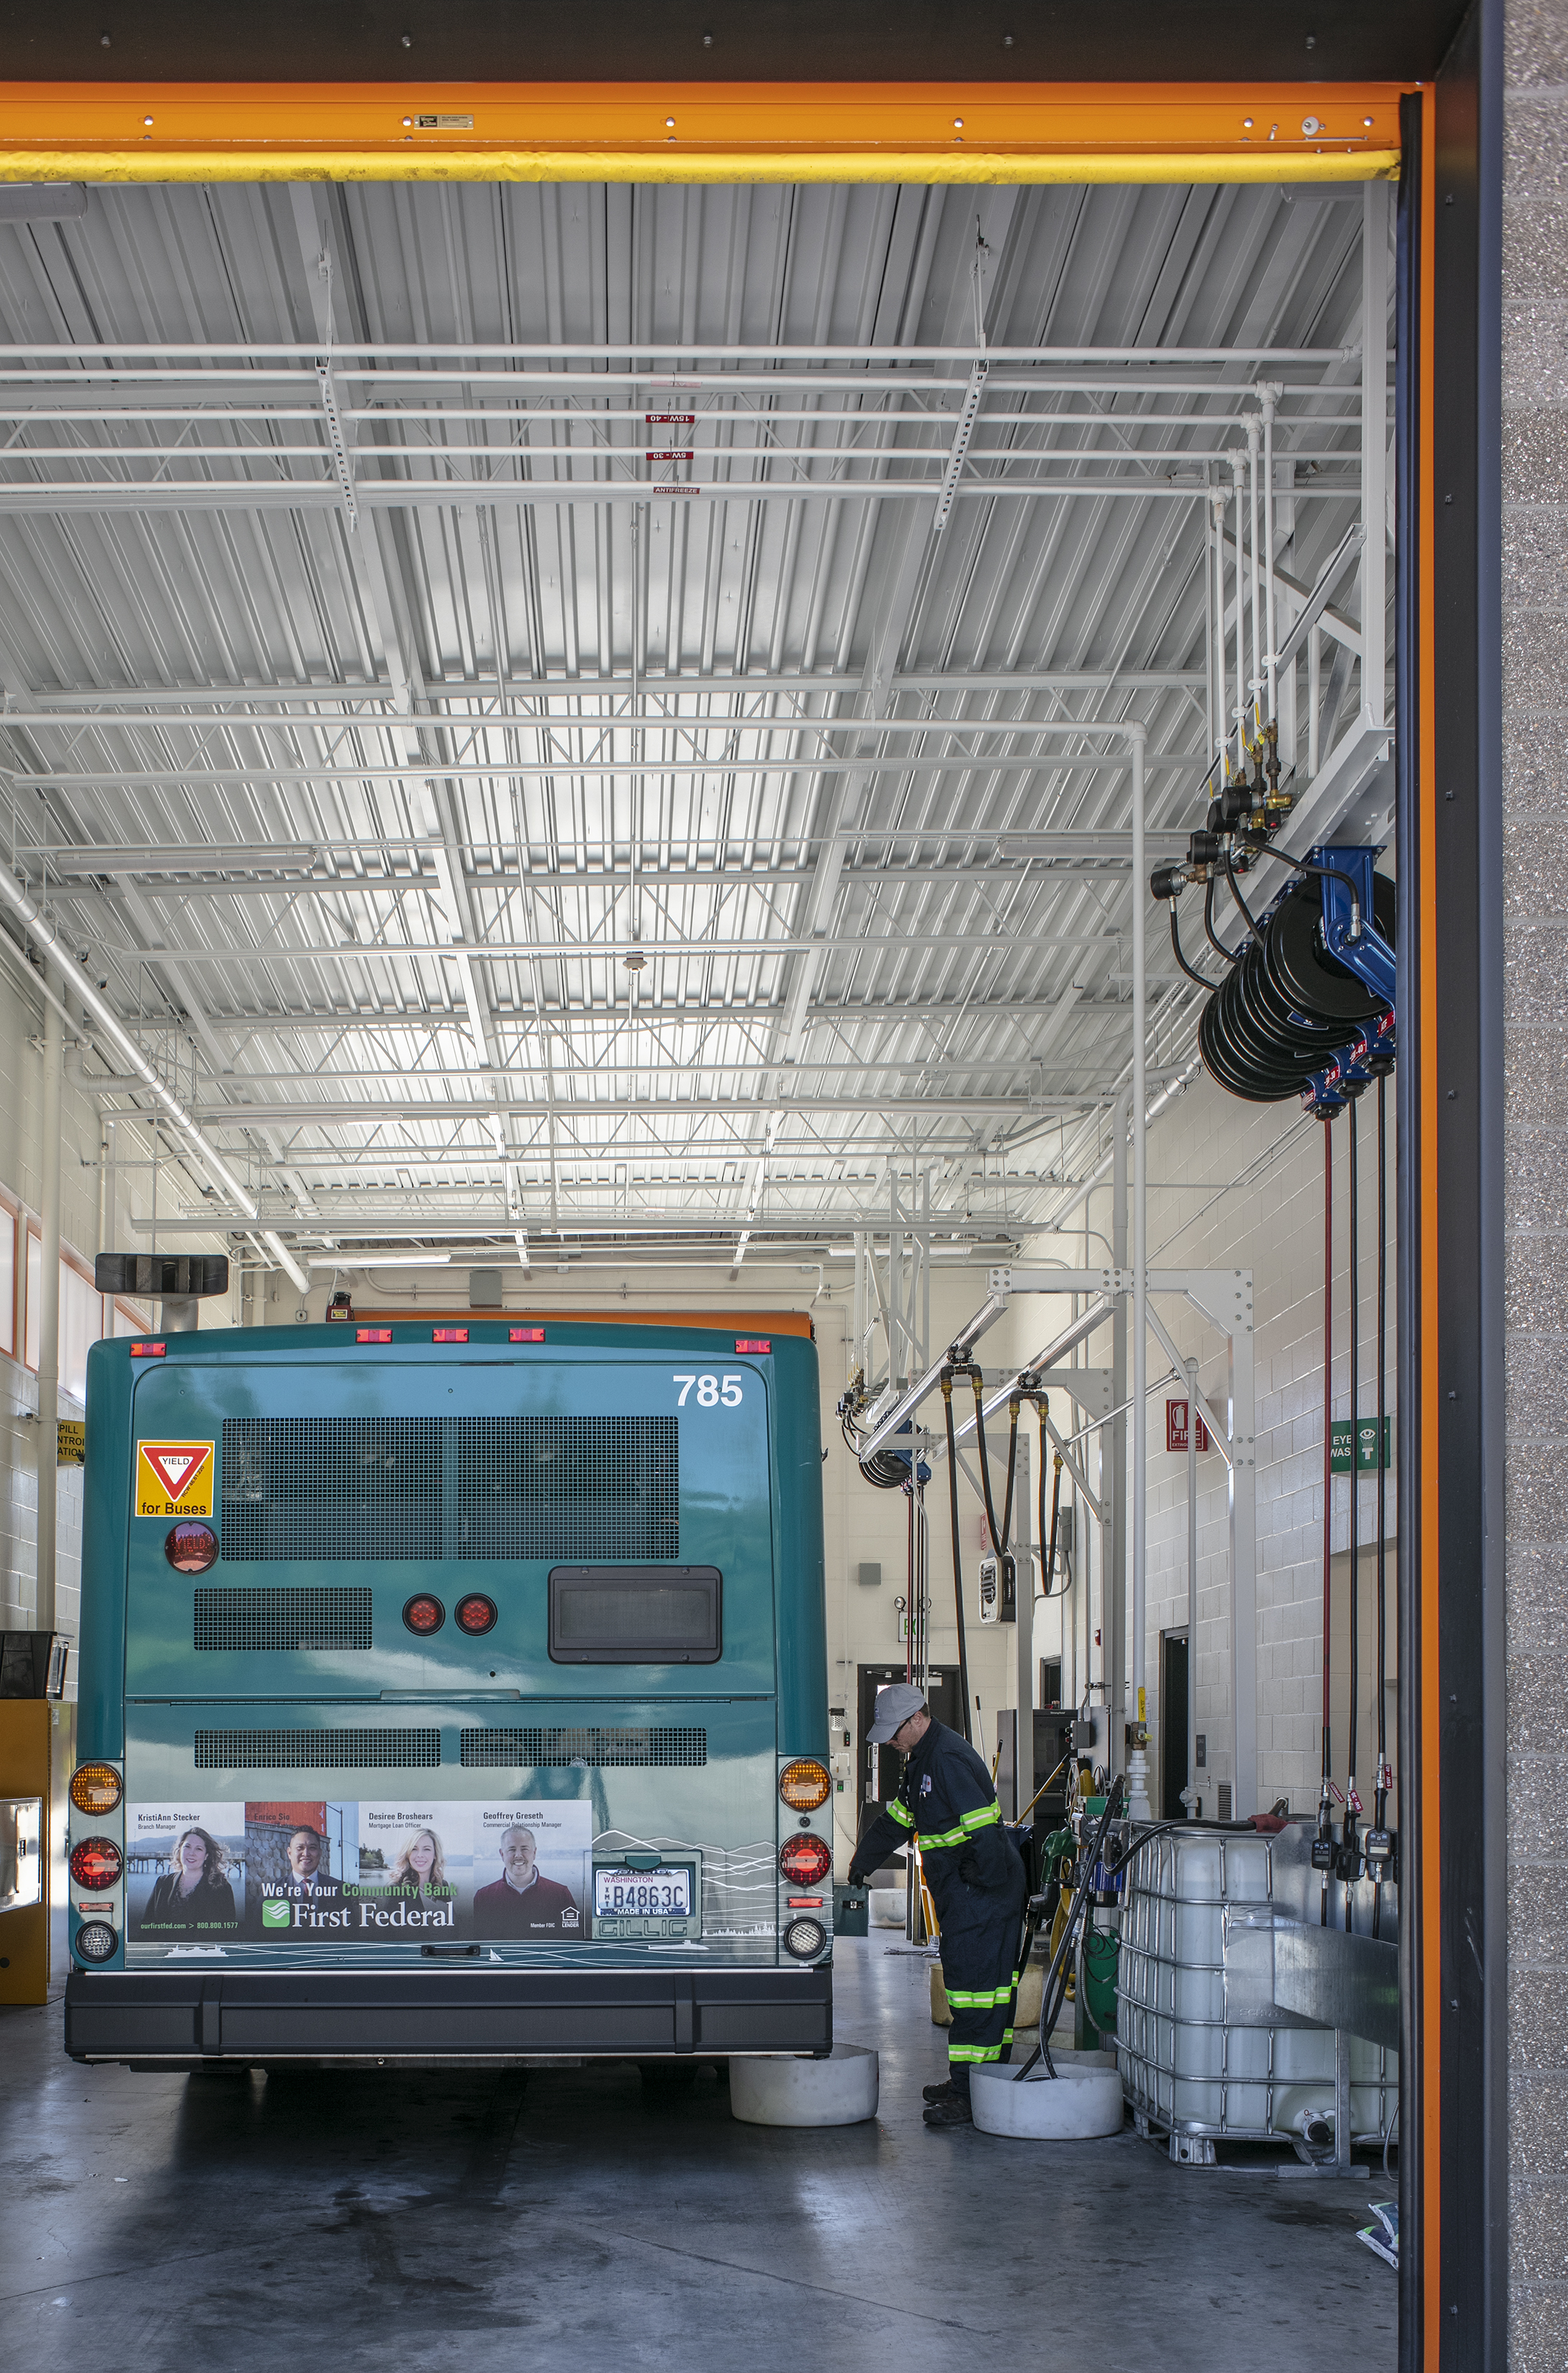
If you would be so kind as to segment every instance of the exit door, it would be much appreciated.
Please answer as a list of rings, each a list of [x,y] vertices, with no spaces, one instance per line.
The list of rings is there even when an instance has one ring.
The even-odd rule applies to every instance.
[[[1189,1643],[1186,1631],[1162,1633],[1160,1724],[1161,1818],[1180,1820],[1187,1816],[1180,1795],[1188,1783],[1189,1754],[1188,1707],[1188,1673]]]

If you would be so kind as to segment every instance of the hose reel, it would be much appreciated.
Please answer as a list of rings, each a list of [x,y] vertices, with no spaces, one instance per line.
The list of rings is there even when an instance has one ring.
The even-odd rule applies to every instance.
[[[1169,905],[1172,948],[1182,972],[1210,992],[1198,1026],[1202,1064],[1215,1082],[1240,1100],[1265,1105],[1298,1096],[1318,1116],[1329,1117],[1372,1079],[1392,1068],[1394,964],[1397,899],[1394,883],[1373,871],[1375,850],[1316,848],[1293,880],[1255,920],[1239,885],[1237,871],[1276,850],[1253,836],[1222,836],[1212,831],[1193,836],[1188,866],[1161,866],[1151,879],[1151,893]],[[1185,882],[1204,883],[1207,936],[1229,967],[1216,985],[1188,962],[1181,947],[1175,904]],[[1226,948],[1213,927],[1213,898],[1217,871],[1223,871],[1247,929],[1239,947]]]

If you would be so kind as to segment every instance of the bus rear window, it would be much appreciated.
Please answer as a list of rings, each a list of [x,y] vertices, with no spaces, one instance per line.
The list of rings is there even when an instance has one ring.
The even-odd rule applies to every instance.
[[[717,1661],[721,1653],[722,1574],[713,1567],[564,1566],[552,1568],[549,1576],[549,1652],[552,1661],[580,1664],[703,1663]]]

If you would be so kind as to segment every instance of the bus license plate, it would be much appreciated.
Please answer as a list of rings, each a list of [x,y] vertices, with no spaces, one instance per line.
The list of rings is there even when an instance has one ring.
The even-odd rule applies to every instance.
[[[601,1920],[667,1918],[690,1919],[691,1912],[691,1874],[689,1867],[667,1867],[648,1871],[600,1866],[594,1871],[594,1911],[596,1923]]]

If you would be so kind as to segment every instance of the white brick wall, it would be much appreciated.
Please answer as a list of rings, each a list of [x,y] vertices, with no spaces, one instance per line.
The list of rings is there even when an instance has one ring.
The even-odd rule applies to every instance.
[[[1258,1786],[1261,1804],[1284,1794],[1297,1810],[1316,1802],[1320,1759],[1322,1500],[1323,1129],[1293,1105],[1251,1108],[1199,1078],[1149,1132],[1149,1250],[1152,1266],[1253,1269],[1257,1397]],[[1209,1782],[1233,1779],[1226,1467],[1215,1451],[1200,1458],[1197,1728],[1207,1736]],[[1150,1396],[1146,1666],[1153,1771],[1158,1771],[1159,1633],[1187,1622],[1186,1457],[1166,1454],[1164,1401],[1186,1389],[1175,1382]],[[1376,1110],[1370,1090],[1358,1115],[1360,1191],[1361,1412],[1376,1412]],[[1332,1124],[1335,1189],[1333,1415],[1349,1416],[1348,1117]],[[1225,1390],[1225,1343],[1182,1303],[1162,1303],[1162,1314],[1183,1355],[1197,1354],[1201,1390],[1223,1411]],[[1392,1083],[1388,1092],[1388,1279],[1386,1406],[1395,1420],[1394,1133]],[[1375,1680],[1363,1655],[1358,1782],[1370,1799]],[[1335,1550],[1349,1543],[1350,1479],[1335,1478],[1331,1526]],[[1374,1537],[1375,1492],[1371,1477],[1361,1482],[1361,1542]],[[1109,1234],[1109,1189],[1092,1197],[1090,1224]],[[1388,1478],[1387,1523],[1390,1540],[1398,1526],[1392,1473]],[[1345,1738],[1334,1737],[1334,1766],[1343,1783]],[[1064,1257],[1074,1238],[1044,1240],[1044,1249]],[[1151,1380],[1169,1364],[1151,1343]],[[1388,1623],[1392,1642],[1392,1558]]]

